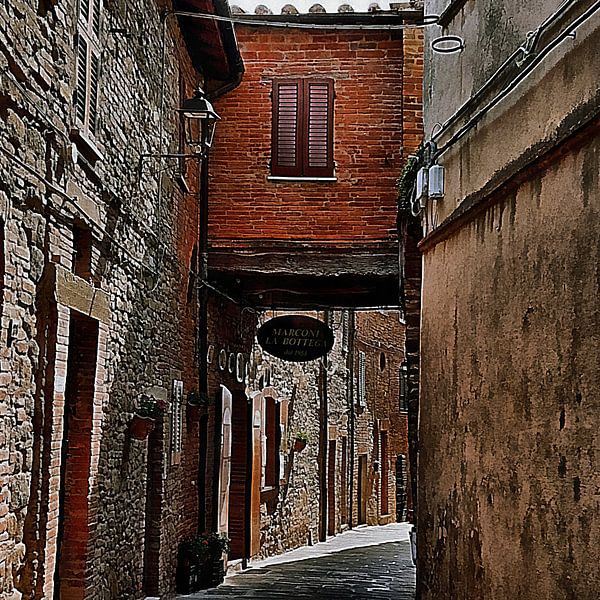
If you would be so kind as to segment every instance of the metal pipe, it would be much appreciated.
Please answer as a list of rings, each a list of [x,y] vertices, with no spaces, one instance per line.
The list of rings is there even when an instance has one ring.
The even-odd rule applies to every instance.
[[[328,493],[327,470],[328,434],[327,428],[328,424],[328,400],[327,377],[327,358],[325,355],[319,362],[320,395],[319,414],[319,448],[318,457],[319,495],[319,541],[325,541],[327,534],[328,510]],[[324,311],[324,321],[327,323],[328,311]]]
[[[351,530],[353,526],[353,518],[354,502],[353,498],[354,492],[355,443],[355,422],[354,399],[354,347],[355,325],[355,314],[354,310],[349,310],[348,352],[349,388],[349,415],[350,433],[349,438],[350,464],[349,469],[350,473],[349,482],[349,514],[348,525]]]

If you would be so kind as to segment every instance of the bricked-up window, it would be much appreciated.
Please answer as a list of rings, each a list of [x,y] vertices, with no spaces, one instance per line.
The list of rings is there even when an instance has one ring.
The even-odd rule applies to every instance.
[[[293,79],[289,80],[274,80],[273,85],[273,116],[271,172],[272,176],[295,177],[332,177],[334,173],[333,148],[333,81],[326,79]]]
[[[78,14],[78,26],[76,42],[77,50],[77,64],[75,98],[75,112],[76,122],[83,133],[93,137],[97,134],[101,47],[100,42],[100,28],[102,8],[102,0],[80,0]]]

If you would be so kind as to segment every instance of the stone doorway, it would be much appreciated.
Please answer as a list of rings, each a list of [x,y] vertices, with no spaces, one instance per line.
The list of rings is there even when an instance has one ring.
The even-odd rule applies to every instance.
[[[98,321],[71,310],[69,332],[69,346],[65,392],[65,403],[62,438],[56,566],[54,580],[54,597],[58,600],[84,600],[86,586],[86,572],[89,544],[89,482],[91,462],[91,443],[99,327]]]

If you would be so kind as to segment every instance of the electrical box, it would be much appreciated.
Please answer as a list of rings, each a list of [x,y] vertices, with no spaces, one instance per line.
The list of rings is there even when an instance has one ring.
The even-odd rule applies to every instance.
[[[428,198],[439,199],[444,197],[444,167],[440,165],[434,165],[429,168],[428,177]]]
[[[420,168],[417,174],[416,189],[416,193],[415,200],[420,202],[421,207],[423,207],[427,198],[428,182],[428,171],[424,168]]]

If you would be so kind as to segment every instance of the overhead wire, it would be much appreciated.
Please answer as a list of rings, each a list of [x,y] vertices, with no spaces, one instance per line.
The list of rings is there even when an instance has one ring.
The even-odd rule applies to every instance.
[[[478,111],[442,145],[438,148],[433,157],[434,161],[446,152],[465,135],[476,126],[479,121],[498,104],[512,93],[536,68],[540,63],[568,37],[572,37],[574,32],[600,9],[600,0],[599,0],[575,20],[551,41],[525,65],[522,71],[507,84],[491,101]],[[435,140],[440,138],[473,103],[477,101],[498,78],[505,69],[528,49],[521,45],[503,64],[477,93],[466,102],[459,109],[442,127],[431,139]],[[567,0],[556,12],[543,22],[533,34],[539,37],[539,31],[564,13],[569,6],[577,3],[577,0]]]
[[[172,11],[170,14],[192,18],[201,19],[205,19],[225,22],[233,24],[269,27],[306,29],[337,30],[403,30],[408,29],[421,28],[435,24],[439,15],[423,15],[422,21],[413,23],[383,24],[348,24],[304,23],[297,21],[279,21],[245,17],[245,16],[236,17],[232,16],[228,17],[209,13],[202,13],[186,11]],[[379,13],[369,13],[374,19]],[[402,14],[398,12],[398,17],[402,18]]]

